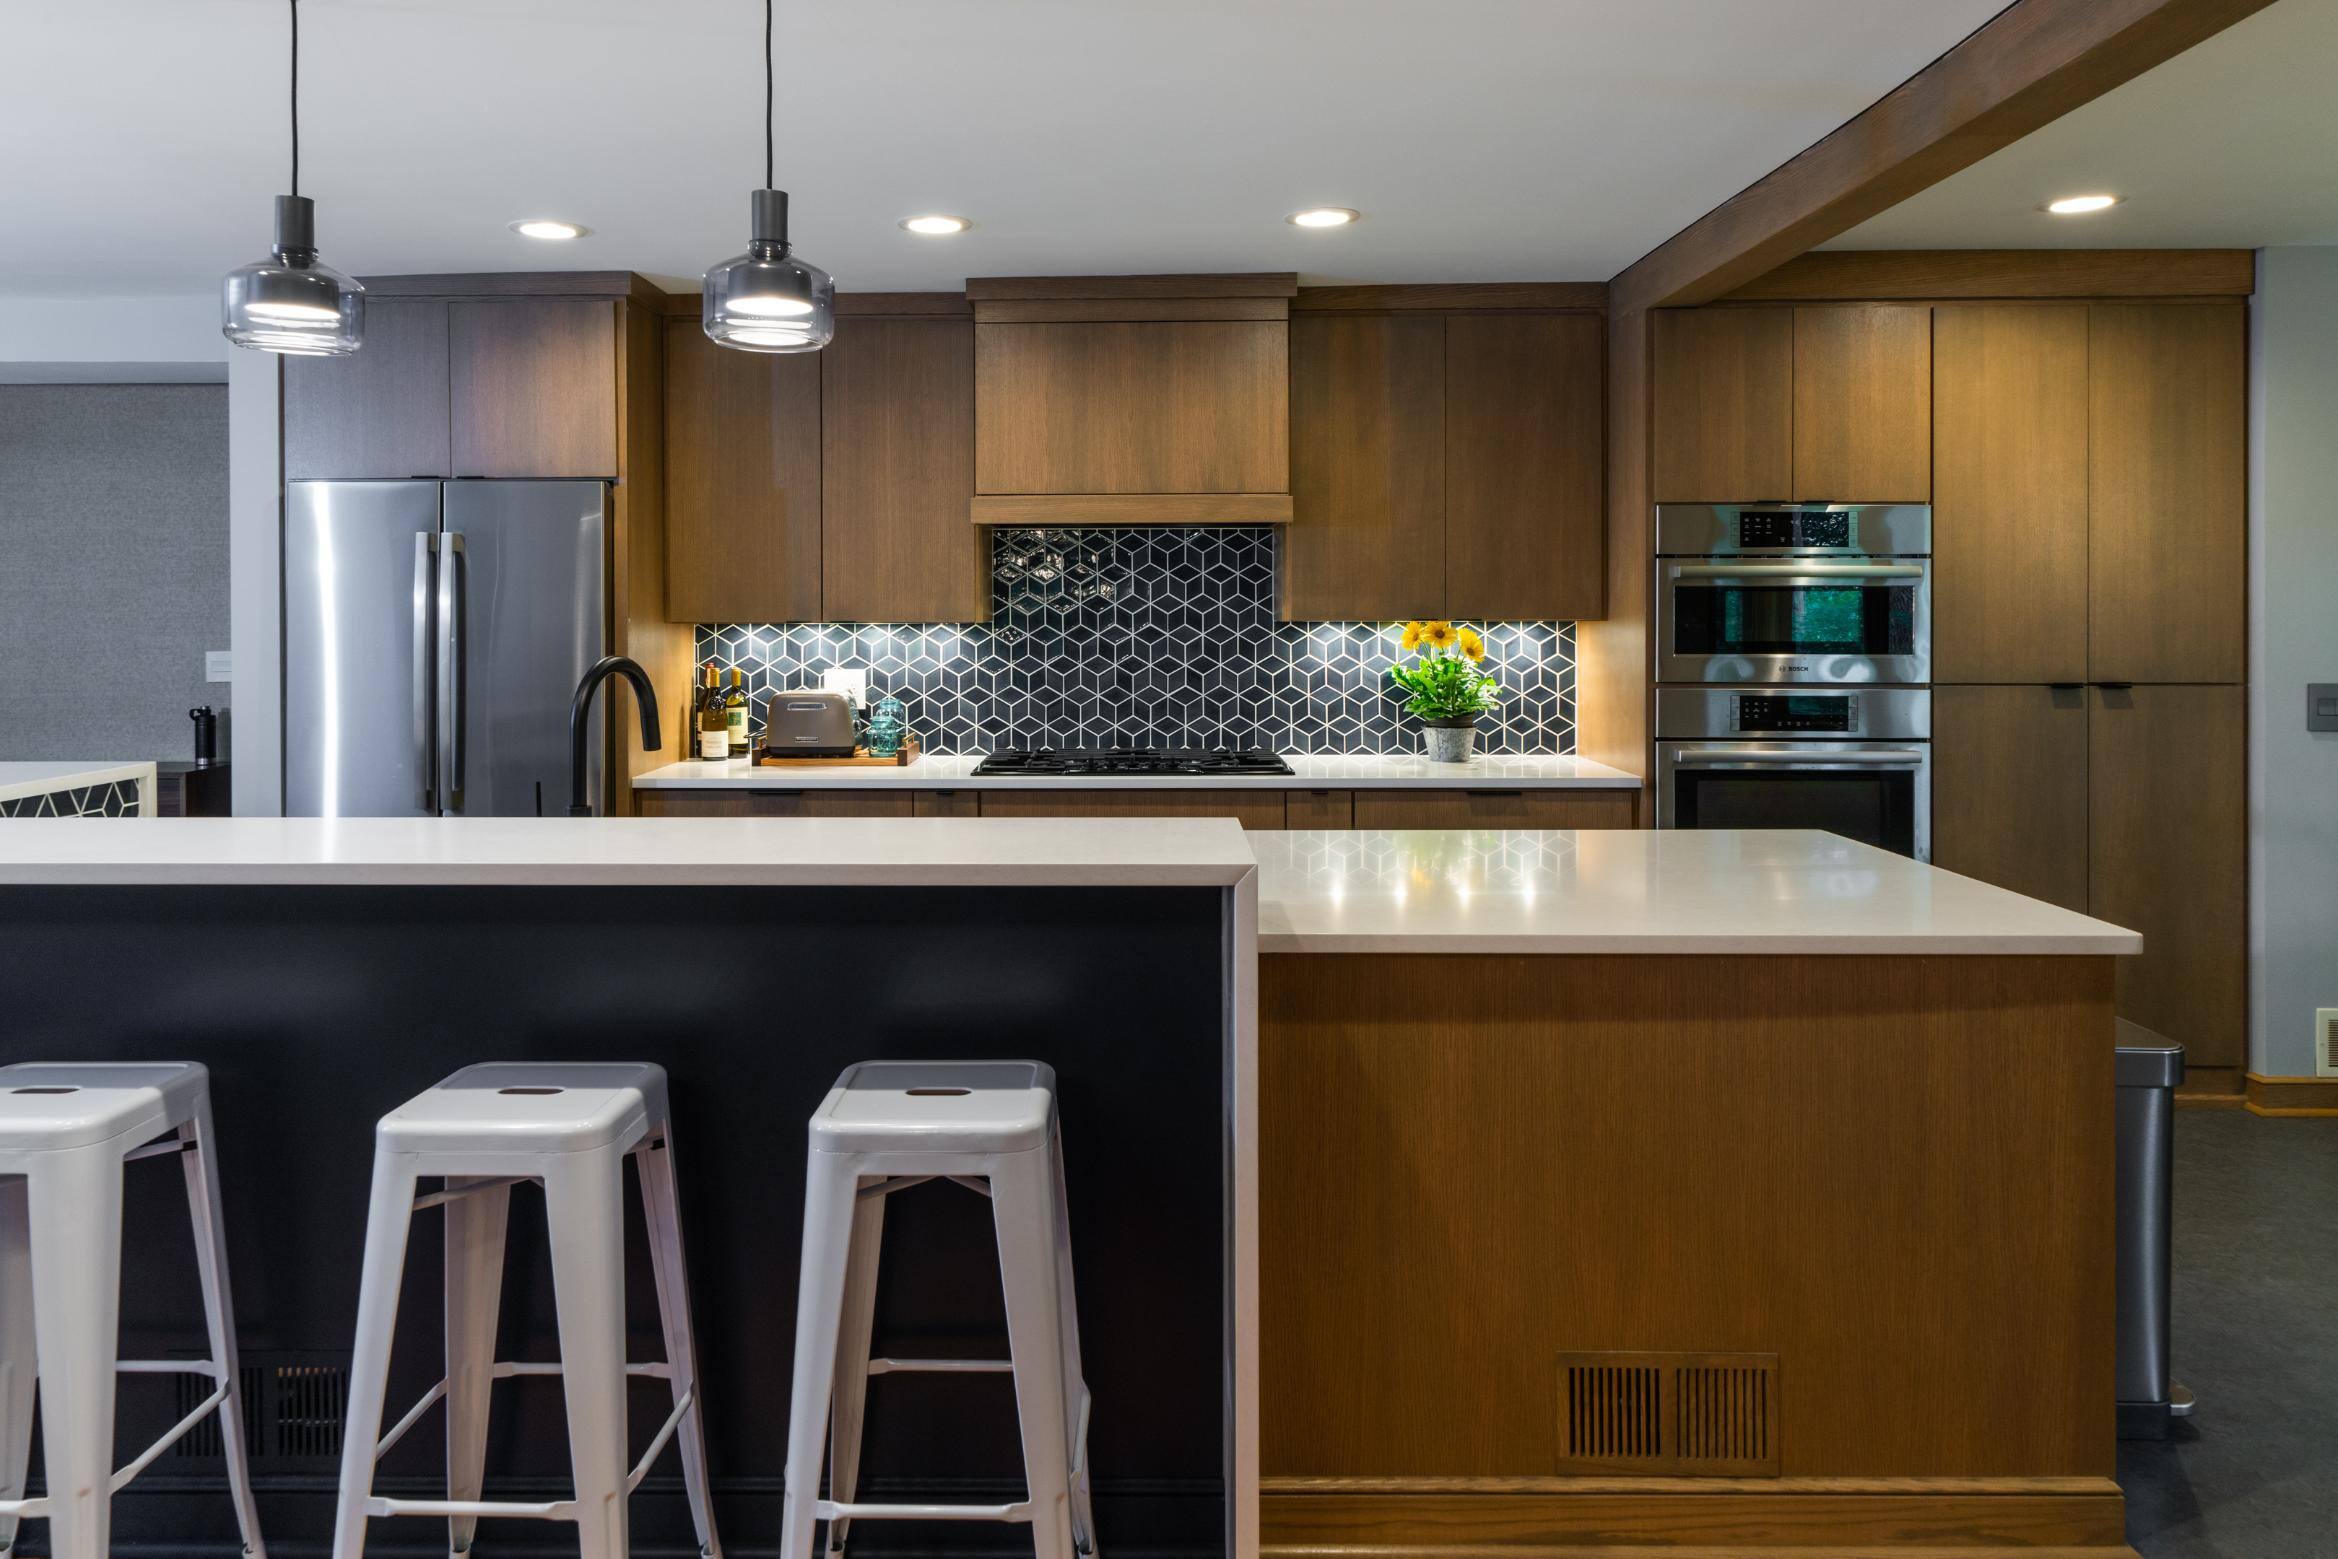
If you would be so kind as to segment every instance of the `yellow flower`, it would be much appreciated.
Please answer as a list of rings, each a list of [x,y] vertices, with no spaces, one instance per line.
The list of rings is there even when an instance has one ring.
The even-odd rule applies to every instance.
[[[1458,630],[1457,636],[1461,653],[1473,663],[1483,662],[1485,654],[1485,647],[1481,636],[1471,628],[1463,627]]]
[[[1418,621],[1409,621],[1403,625],[1400,643],[1401,652],[1411,653],[1419,648],[1424,632],[1424,625]]]
[[[1422,637],[1433,650],[1443,651],[1452,647],[1455,641],[1455,630],[1449,621],[1435,620],[1422,624]]]

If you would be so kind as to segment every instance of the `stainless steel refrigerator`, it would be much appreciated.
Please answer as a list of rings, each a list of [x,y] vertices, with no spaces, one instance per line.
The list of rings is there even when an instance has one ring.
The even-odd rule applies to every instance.
[[[292,816],[562,815],[569,791],[568,714],[574,687],[605,646],[603,551],[609,488],[600,481],[405,480],[290,482],[284,548],[285,658],[285,811]],[[590,795],[599,796],[603,718],[597,708],[589,737]]]

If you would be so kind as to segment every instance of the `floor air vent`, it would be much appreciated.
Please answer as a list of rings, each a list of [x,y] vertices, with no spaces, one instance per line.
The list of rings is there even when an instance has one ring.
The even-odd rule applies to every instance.
[[[343,1360],[277,1358],[274,1362],[245,1362],[239,1371],[246,1444],[254,1460],[286,1468],[298,1463],[337,1466],[347,1406],[348,1368]],[[208,1415],[171,1448],[174,1457],[217,1461],[224,1455],[217,1414]],[[183,1417],[210,1393],[211,1381],[201,1376],[175,1376],[178,1415]]]
[[[1557,1471],[1564,1473],[1739,1476],[1777,1476],[1777,1357],[1772,1353],[1564,1352],[1558,1357]]]

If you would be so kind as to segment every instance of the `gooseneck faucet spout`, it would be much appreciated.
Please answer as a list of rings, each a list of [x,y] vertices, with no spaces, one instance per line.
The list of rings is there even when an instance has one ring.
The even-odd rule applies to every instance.
[[[642,749],[651,753],[660,750],[659,717],[655,691],[646,672],[630,658],[611,655],[596,661],[584,674],[575,691],[569,723],[571,783],[570,817],[589,817],[594,812],[587,798],[587,752],[588,713],[596,690],[610,675],[622,675],[630,684],[639,710]]]

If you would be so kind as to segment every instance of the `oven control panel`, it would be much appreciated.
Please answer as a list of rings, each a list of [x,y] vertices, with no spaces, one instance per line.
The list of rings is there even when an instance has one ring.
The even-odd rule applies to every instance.
[[[1796,549],[1858,552],[1857,514],[1849,510],[1747,510],[1737,511],[1735,544],[1738,550]]]
[[[1832,734],[1848,735],[1860,732],[1859,696],[1851,694],[1731,694],[1731,731],[1736,734],[1792,733],[1806,735]]]

